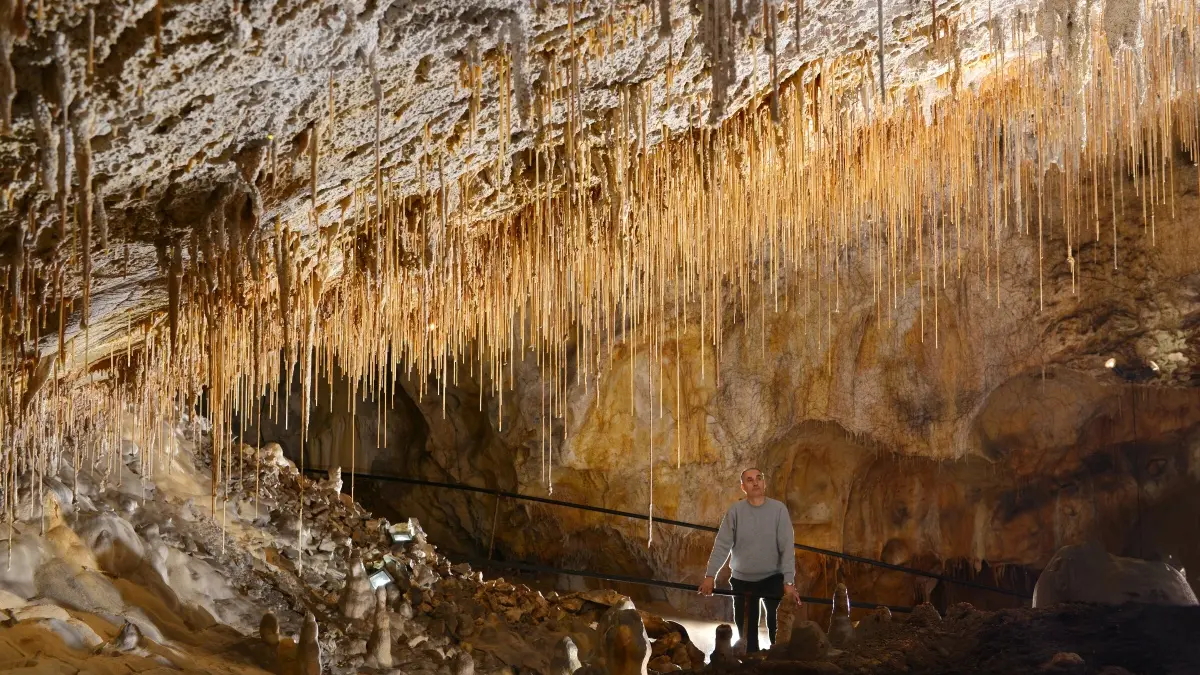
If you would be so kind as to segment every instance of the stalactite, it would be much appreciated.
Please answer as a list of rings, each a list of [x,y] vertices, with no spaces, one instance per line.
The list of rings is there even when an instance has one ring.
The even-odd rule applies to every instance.
[[[54,35],[54,56],[56,68],[55,80],[59,111],[59,135],[57,168],[58,186],[57,191],[59,219],[59,238],[60,242],[66,238],[68,218],[68,205],[70,197],[70,185],[71,159],[74,155],[69,110],[74,98],[74,93],[69,54],[66,39],[60,32]]]
[[[72,104],[71,120],[79,187],[78,208],[79,219],[77,223],[83,285],[83,295],[80,324],[82,328],[87,328],[90,320],[90,303],[92,266],[91,253],[91,237],[94,205],[93,201],[92,178],[93,163],[91,146],[92,128],[92,114],[86,98],[81,98]]]
[[[173,357],[178,353],[178,340],[180,323],[181,303],[182,263],[181,246],[177,244],[171,247],[171,256],[168,273],[168,317],[171,353]]]
[[[38,148],[39,173],[43,191],[50,200],[54,200],[57,194],[58,186],[58,161],[59,157],[58,142],[58,137],[53,127],[53,118],[49,107],[41,96],[35,96],[33,107],[34,130]]]
[[[12,107],[16,92],[16,74],[11,61],[12,52],[16,42],[25,39],[28,31],[25,21],[23,3],[19,0],[0,0],[0,135],[8,135],[12,133]]]
[[[156,58],[161,58],[162,54],[162,39],[163,17],[163,0],[156,0],[153,10],[154,27],[155,31],[154,36],[154,54]]]
[[[95,67],[95,12],[94,8],[88,8],[88,40],[87,63],[86,74],[88,83],[93,82]]]
[[[104,201],[104,187],[101,185],[95,187],[95,193],[93,197],[93,203],[92,222],[96,229],[99,246],[103,251],[109,249],[109,236],[108,219]]]

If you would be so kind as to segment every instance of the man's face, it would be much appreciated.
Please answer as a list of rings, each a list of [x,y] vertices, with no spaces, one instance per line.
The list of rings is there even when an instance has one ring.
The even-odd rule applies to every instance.
[[[741,490],[749,497],[758,497],[765,495],[765,478],[760,470],[754,469],[750,469],[743,472],[741,478]]]

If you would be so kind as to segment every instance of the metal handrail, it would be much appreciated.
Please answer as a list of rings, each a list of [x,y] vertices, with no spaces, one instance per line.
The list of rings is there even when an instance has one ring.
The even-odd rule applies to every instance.
[[[361,473],[343,473],[343,476],[352,476],[356,479],[374,480],[471,492],[575,509],[645,521],[652,520],[649,515],[523,494],[490,488],[404,477]],[[1021,592],[955,578],[944,575],[864,557],[797,543],[795,549],[905,573],[979,590],[1030,600],[1033,596]],[[715,533],[719,528],[666,518],[656,518],[652,521],[662,524]],[[320,474],[328,469],[307,469],[307,473]]]
[[[587,578],[690,591],[697,591],[699,586],[647,578],[564,569],[523,562],[487,560],[468,560],[472,566],[483,568],[499,568],[530,572],[568,575]],[[855,608],[870,609],[886,607],[893,612],[902,613],[911,613],[913,608],[908,606],[886,605],[855,601],[851,601],[850,606]],[[758,598],[773,600],[781,599],[785,596],[754,594],[741,594],[734,591],[714,588],[712,594],[724,596]],[[810,596],[798,596],[803,602],[815,604],[832,605],[833,599]]]

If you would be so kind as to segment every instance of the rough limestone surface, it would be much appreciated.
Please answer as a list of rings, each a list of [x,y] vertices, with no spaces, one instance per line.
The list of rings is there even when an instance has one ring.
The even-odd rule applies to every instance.
[[[266,219],[296,208],[308,190],[302,156],[317,124],[323,126],[323,176],[318,186],[318,200],[334,205],[349,192],[350,184],[373,173],[376,105],[381,110],[380,147],[388,178],[408,193],[418,190],[422,160],[444,154],[447,180],[492,161],[499,150],[497,57],[502,51],[511,57],[512,139],[506,139],[508,154],[520,157],[541,135],[558,138],[567,111],[560,107],[542,121],[534,98],[567,68],[578,70],[581,109],[590,125],[618,105],[622,92],[656,79],[647,127],[653,135],[720,120],[772,86],[772,58],[780,80],[815,60],[861,51],[878,40],[875,4],[866,1],[798,3],[738,2],[737,6],[669,0],[660,2],[566,3],[518,0],[324,3],[306,0],[235,4],[206,0],[175,7],[146,2],[88,7],[79,3],[23,4],[29,19],[28,36],[12,44],[11,60],[16,73],[12,134],[0,147],[0,167],[16,203],[26,203],[40,187],[37,158],[48,141],[39,144],[39,109],[59,120],[59,75],[65,76],[67,100],[85,102],[92,117],[90,134],[92,160],[113,232],[151,242],[183,226],[217,184],[237,179],[254,186],[272,146],[281,168],[264,206]],[[930,49],[931,7],[887,7],[885,70],[894,86],[929,80],[955,65],[954,55]],[[960,22],[954,40],[967,82],[984,54],[994,52],[991,20],[1017,21],[1010,3],[1000,2],[990,16],[973,3],[941,11]],[[519,158],[490,183],[507,183],[523,169]],[[329,208],[322,222],[337,223],[337,208]],[[478,86],[470,86],[471,68],[479,66]],[[769,40],[764,17],[775,27]]]

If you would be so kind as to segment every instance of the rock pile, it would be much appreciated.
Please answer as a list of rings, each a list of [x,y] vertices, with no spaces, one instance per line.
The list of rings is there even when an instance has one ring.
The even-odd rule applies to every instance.
[[[573,672],[584,664],[610,672],[647,672],[666,673],[703,668],[706,659],[681,625],[634,609],[631,600],[612,590],[593,590],[564,594],[542,592],[498,578],[486,580],[467,563],[452,564],[431,545],[416,519],[403,524],[408,540],[393,542],[391,523],[374,517],[337,488],[343,487],[338,468],[325,479],[314,481],[301,474],[275,443],[258,450],[244,445],[240,454],[242,465],[231,470],[227,497],[239,516],[253,525],[263,558],[270,564],[295,575],[317,591],[308,593],[319,620],[326,672],[348,673],[367,668],[442,675],[480,671],[499,674],[507,666]],[[621,628],[606,641],[610,620]],[[644,644],[644,660],[634,653]]]

